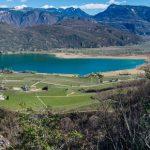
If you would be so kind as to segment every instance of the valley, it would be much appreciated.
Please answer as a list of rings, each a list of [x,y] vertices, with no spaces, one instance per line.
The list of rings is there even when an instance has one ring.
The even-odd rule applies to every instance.
[[[1,2],[0,7],[0,150],[146,150],[150,149],[150,4],[148,1],[136,2],[136,6],[132,6],[130,0],[125,1],[117,0],[97,1],[84,4],[79,1],[75,2],[62,0],[58,2],[54,1],[50,1],[42,7],[44,0],[38,0],[34,6],[32,0],[6,0]],[[32,7],[25,5],[29,3]],[[141,5],[146,4],[146,6]]]

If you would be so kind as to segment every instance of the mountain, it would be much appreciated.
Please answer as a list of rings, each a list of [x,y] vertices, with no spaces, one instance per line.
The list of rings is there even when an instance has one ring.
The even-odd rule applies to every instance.
[[[98,14],[93,17],[96,21],[110,25],[118,29],[134,33],[140,35],[150,35],[150,7],[142,6],[138,6],[120,5],[116,5],[114,4],[109,6],[107,10]]]
[[[134,44],[135,44],[142,40],[137,36],[133,34],[121,31],[111,27],[105,25],[94,23],[90,21],[88,21],[71,19],[69,20],[62,21],[56,24],[50,25],[43,25],[25,28],[18,28],[2,23],[0,25],[0,51],[6,51],[39,50],[47,50],[53,48],[83,48],[109,46],[119,45]]]
[[[19,10],[15,10],[15,8],[1,8],[0,11],[0,22],[15,26],[16,27],[26,27],[40,25],[51,25],[56,23],[62,20],[73,18],[77,19],[78,18],[85,20],[87,20],[91,18],[90,16],[80,9],[71,8],[63,9],[49,8],[51,9],[33,8],[27,8],[29,7]]]
[[[150,35],[150,8],[148,7],[141,6],[115,5],[111,5],[108,9],[94,16],[89,15],[80,9],[71,8],[63,9],[50,8],[46,9],[40,8],[34,8],[26,7],[22,9],[16,8],[0,8],[0,51],[4,51],[6,50],[10,51],[27,50],[47,50],[53,48],[94,48],[106,46],[121,46],[131,44],[136,44],[142,41],[138,35]]]
[[[22,9],[14,8],[0,8],[0,22],[5,23],[11,25],[15,27],[19,27],[23,28],[36,26],[41,25],[51,25],[56,24],[62,21],[71,19],[78,20],[97,22],[105,24],[127,32],[131,32],[138,35],[150,35],[150,7],[142,6],[117,5],[113,4],[112,3],[105,11],[98,14],[94,16],[89,15],[80,9],[78,8],[69,8],[65,9],[59,8],[50,8],[46,9],[42,8],[34,8],[26,7]]]

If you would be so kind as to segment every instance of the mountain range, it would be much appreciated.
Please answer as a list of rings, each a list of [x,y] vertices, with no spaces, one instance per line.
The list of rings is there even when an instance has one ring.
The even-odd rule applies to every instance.
[[[85,12],[80,9],[71,8],[63,9],[49,8],[51,9],[33,8],[26,8],[19,10],[17,10],[9,8],[1,8],[0,11],[0,22],[6,23],[10,25],[12,25],[16,27],[25,27],[41,25],[51,25],[70,18],[79,19],[79,18],[85,20],[92,19],[90,15],[86,14]]]
[[[51,8],[47,9],[39,8],[26,8],[18,10],[11,8],[0,8],[0,51],[11,50],[38,50],[40,49],[47,50],[51,48],[77,48],[98,47],[119,45],[120,46],[132,44],[136,44],[139,42],[143,41],[143,36],[150,36],[150,7],[140,6],[117,5],[113,4],[108,7],[105,11],[98,14],[92,16],[79,9],[72,8],[62,9]]]
[[[142,6],[138,6],[120,5],[114,5],[114,4],[109,7],[108,8],[108,9],[103,12],[96,15],[94,17],[95,20],[100,23],[104,23],[112,26],[121,30],[130,32],[134,33],[138,35],[150,35],[150,7]]]
[[[131,33],[123,32],[112,27],[106,26],[107,25],[98,24],[87,21],[77,20],[72,19],[64,21],[51,25],[42,25],[30,27],[22,28],[15,28],[9,25],[5,24],[0,24],[0,51],[5,51],[5,50],[9,51],[28,50],[48,50],[52,48],[93,48],[97,47],[121,45],[122,46],[128,44],[138,43],[140,40],[140,38]]]

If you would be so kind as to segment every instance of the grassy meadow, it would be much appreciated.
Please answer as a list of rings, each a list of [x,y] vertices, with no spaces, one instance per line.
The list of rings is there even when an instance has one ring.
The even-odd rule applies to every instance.
[[[96,78],[90,78],[70,77],[55,75],[23,73],[15,73],[11,74],[0,74],[0,85],[2,85],[8,90],[0,91],[0,95],[3,95],[7,97],[7,99],[3,101],[0,101],[0,107],[14,111],[22,111],[27,108],[31,108],[35,111],[43,111],[50,108],[53,112],[57,112],[76,111],[95,110],[98,102],[94,97],[99,93],[95,92],[85,92],[92,90],[102,90],[108,88],[112,88],[116,86],[121,82],[129,80],[134,80],[138,76],[128,76],[106,77],[103,78],[103,83],[99,83]],[[29,91],[23,91],[20,87],[25,86],[31,87]],[[41,90],[44,87],[48,87],[48,91]],[[118,78],[118,81],[113,81]]]

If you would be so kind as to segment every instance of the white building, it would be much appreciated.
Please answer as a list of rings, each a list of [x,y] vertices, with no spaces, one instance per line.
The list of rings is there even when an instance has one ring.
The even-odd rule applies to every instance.
[[[0,101],[6,100],[4,99],[6,98],[2,95],[0,95]]]

